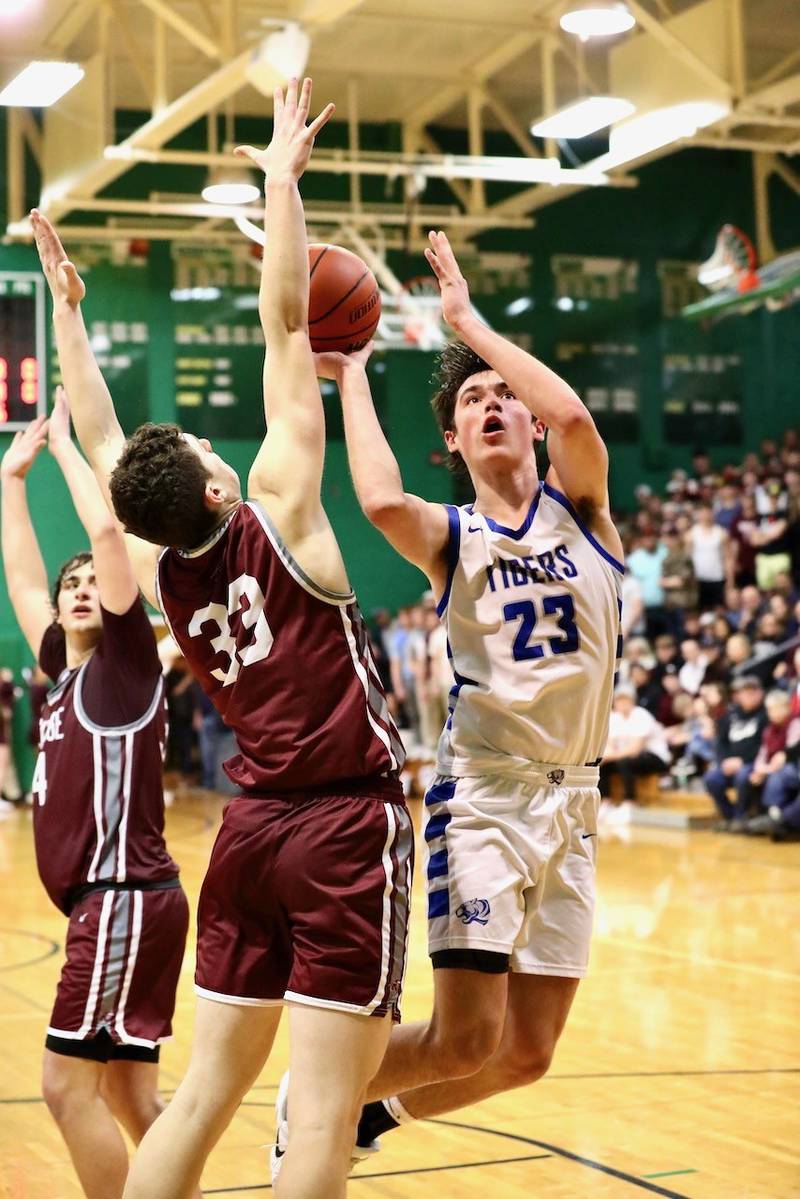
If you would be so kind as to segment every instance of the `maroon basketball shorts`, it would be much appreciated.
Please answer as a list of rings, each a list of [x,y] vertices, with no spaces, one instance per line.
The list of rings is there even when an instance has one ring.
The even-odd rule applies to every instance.
[[[269,1005],[286,1001],[367,1015],[398,1017],[405,965],[413,856],[413,827],[405,805],[393,789],[391,796],[343,794],[237,797],[227,805],[199,900],[196,992],[204,998],[236,1004]]]
[[[51,1050],[69,1055],[92,1058],[129,1057],[157,1060],[157,1054],[136,1051],[151,1051],[171,1036],[171,1022],[189,922],[188,904],[183,890],[178,886],[165,889],[105,890],[91,892],[76,904],[70,915],[66,946],[66,961],[62,970],[46,1043]],[[123,1052],[114,1052],[114,1046],[125,1047]]]

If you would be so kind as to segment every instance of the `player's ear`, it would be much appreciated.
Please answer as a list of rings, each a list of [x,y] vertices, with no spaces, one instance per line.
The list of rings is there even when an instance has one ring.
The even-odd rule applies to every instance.
[[[205,503],[208,508],[213,510],[225,503],[228,497],[224,486],[217,482],[209,481],[205,487],[204,493]]]
[[[444,430],[443,434],[446,447],[451,454],[457,450],[457,435],[455,430]]]
[[[547,428],[544,422],[532,415],[533,438],[534,442],[543,442],[545,439]]]

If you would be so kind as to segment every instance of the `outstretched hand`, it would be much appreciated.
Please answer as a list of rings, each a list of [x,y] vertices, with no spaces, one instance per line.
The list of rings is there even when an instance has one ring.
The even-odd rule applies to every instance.
[[[357,367],[365,369],[368,361],[374,349],[374,342],[370,341],[362,348],[349,354],[331,351],[320,352],[313,355],[317,377],[336,381],[338,383],[348,368]]]
[[[49,422],[48,447],[51,452],[55,452],[65,444],[71,444],[70,413],[67,395],[63,386],[59,385],[56,389],[54,407]]]
[[[468,285],[462,274],[447,237],[443,232],[430,231],[429,236],[430,246],[424,250],[425,257],[437,278],[441,291],[443,315],[445,320],[453,329],[457,329],[461,321],[472,313]]]
[[[73,264],[68,258],[58,235],[49,220],[35,208],[30,215],[36,245],[45,277],[50,288],[54,301],[62,300],[72,307],[76,307],[83,299],[87,289]]]
[[[5,453],[0,464],[0,477],[7,479],[13,478],[24,479],[36,458],[47,442],[48,430],[48,418],[43,414],[38,417],[23,430],[17,432]]]
[[[328,121],[335,110],[335,105],[330,102],[310,124],[306,124],[309,115],[312,86],[311,78],[305,78],[298,97],[297,79],[292,79],[287,86],[285,98],[281,87],[274,90],[274,123],[272,140],[265,149],[259,150],[249,145],[238,146],[234,151],[236,155],[248,158],[270,178],[289,177],[297,181],[304,173],[310,157],[316,135]]]

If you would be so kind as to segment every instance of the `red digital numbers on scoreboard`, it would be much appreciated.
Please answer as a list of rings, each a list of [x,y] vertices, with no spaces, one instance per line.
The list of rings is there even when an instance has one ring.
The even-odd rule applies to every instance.
[[[38,402],[39,382],[39,368],[37,359],[33,357],[24,357],[20,364],[20,400],[27,405],[35,406]]]

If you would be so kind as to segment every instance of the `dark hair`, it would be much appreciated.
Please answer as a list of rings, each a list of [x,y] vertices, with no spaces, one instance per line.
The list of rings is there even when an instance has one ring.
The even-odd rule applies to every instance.
[[[441,432],[453,431],[455,426],[454,418],[457,395],[466,380],[475,374],[493,369],[465,343],[457,341],[448,344],[441,353],[436,371],[432,380],[437,386],[437,390],[431,402],[432,408]],[[447,466],[452,470],[462,472],[466,469],[461,454],[448,452]]]
[[[65,561],[60,568],[53,587],[52,596],[52,603],[56,614],[58,609],[58,601],[64,580],[72,571],[76,570],[85,564],[92,562],[92,553],[87,551],[83,551],[74,555]]]
[[[180,548],[193,548],[201,543],[214,528],[215,516],[205,503],[205,487],[209,476],[198,456],[187,443],[178,425],[145,423],[128,440],[108,482],[115,513],[127,531],[153,543]]]

